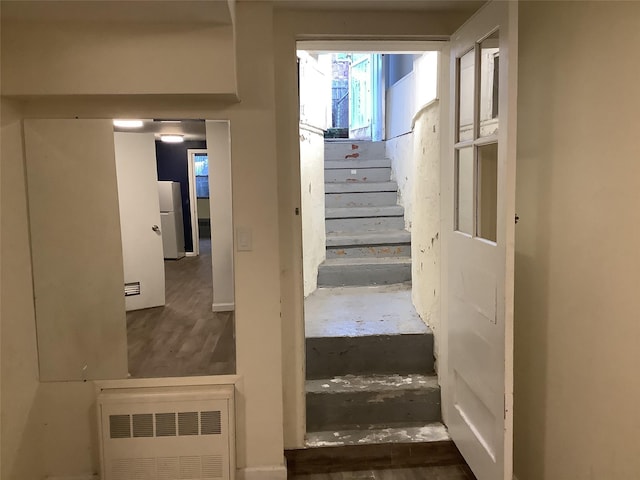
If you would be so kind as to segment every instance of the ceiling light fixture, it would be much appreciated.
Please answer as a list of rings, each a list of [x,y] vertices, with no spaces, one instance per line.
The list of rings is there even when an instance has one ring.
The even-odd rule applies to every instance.
[[[113,125],[117,127],[124,128],[139,128],[143,126],[143,120],[135,119],[114,119],[113,121]]]
[[[184,137],[181,135],[161,135],[161,141],[168,143],[180,143],[184,142]]]

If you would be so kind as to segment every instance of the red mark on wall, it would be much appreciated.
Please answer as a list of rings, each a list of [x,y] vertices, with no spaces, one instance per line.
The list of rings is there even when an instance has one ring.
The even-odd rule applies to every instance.
[[[345,159],[354,158],[358,158],[360,156],[359,153],[356,152],[356,153],[346,155],[345,158]]]
[[[352,144],[351,147],[352,150],[357,150],[359,147],[360,146],[356,144]]]

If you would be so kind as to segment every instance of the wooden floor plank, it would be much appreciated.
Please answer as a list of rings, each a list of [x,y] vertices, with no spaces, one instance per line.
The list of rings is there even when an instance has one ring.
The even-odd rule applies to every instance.
[[[235,374],[234,312],[213,312],[212,273],[210,239],[201,239],[199,256],[165,261],[166,306],[127,312],[128,356],[130,376],[136,378],[176,376]]]

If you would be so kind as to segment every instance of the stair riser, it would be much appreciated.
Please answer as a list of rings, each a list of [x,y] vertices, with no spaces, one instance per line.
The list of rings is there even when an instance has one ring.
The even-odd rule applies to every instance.
[[[359,392],[337,393],[332,394],[322,393],[306,394],[307,431],[320,431],[346,429],[369,425],[390,425],[404,423],[429,423],[441,421],[440,389],[394,390],[390,389],[382,392]]]
[[[363,193],[347,193],[325,194],[325,205],[327,208],[342,207],[364,207],[387,206],[392,206],[397,204],[397,192],[365,192]]]
[[[318,275],[318,287],[347,286],[386,285],[407,282],[411,280],[411,267],[410,263],[402,264],[381,264],[351,265],[347,266],[341,265],[320,265]]]
[[[382,335],[354,337],[319,337],[306,339],[306,378],[310,380],[329,378],[346,375],[397,374],[402,375],[416,374],[430,375],[434,370],[433,336],[430,332],[426,334]]]
[[[355,141],[351,142],[325,142],[325,160],[374,159],[381,159],[385,157],[385,146],[384,142]]]
[[[353,169],[345,168],[343,169],[325,169],[325,182],[329,183],[344,182],[385,182],[390,181],[391,169],[389,168],[375,168]]]
[[[360,232],[385,230],[402,229],[405,227],[403,217],[373,217],[369,218],[354,218],[328,219],[325,221],[326,233],[339,232]]]
[[[404,245],[378,245],[354,247],[344,247],[326,248],[326,259],[339,258],[369,258],[396,257],[411,257],[411,246],[406,244]]]

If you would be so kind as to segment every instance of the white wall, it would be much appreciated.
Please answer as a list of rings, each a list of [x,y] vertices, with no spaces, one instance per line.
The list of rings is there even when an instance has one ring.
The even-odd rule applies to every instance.
[[[0,252],[2,259],[0,274],[0,314],[2,333],[0,351],[1,355],[0,390],[2,410],[0,438],[1,478],[10,480],[42,478],[44,474],[44,463],[33,461],[41,452],[42,435],[39,419],[41,409],[37,402],[39,386],[37,349],[31,268],[22,140],[21,113],[15,105],[3,98],[1,104],[0,183]]]
[[[404,206],[405,212],[405,227],[411,231],[414,217],[415,177],[417,170],[422,167],[416,163],[417,159],[414,155],[414,141],[413,124],[416,113],[427,104],[436,98],[438,79],[438,66],[439,52],[431,51],[423,54],[415,59],[413,65],[413,71],[401,79],[387,90],[386,101],[386,155],[392,162],[392,179],[398,183],[399,191],[399,204]]]
[[[300,124],[300,166],[301,188],[302,235],[304,263],[304,296],[306,297],[316,290],[317,286],[318,267],[326,259],[325,205],[324,182],[324,137],[322,131],[309,126]]]
[[[440,348],[440,223],[440,106],[437,100],[417,113],[414,128],[414,142],[412,154],[415,166],[414,176],[412,240],[411,245],[412,267],[412,299],[417,312],[435,333],[435,355],[439,358]]]
[[[35,95],[163,94],[216,94],[233,98],[237,92],[235,68],[233,27],[191,23],[173,24],[96,22],[5,22],[2,31],[2,90],[5,95]]]
[[[325,208],[324,179],[324,143],[323,132],[331,126],[331,57],[327,55],[314,56],[304,51],[298,51],[300,78],[300,124],[299,128],[300,150],[302,237],[304,284],[304,297],[310,295],[317,287],[318,266],[326,259]]]
[[[236,311],[236,368],[240,379],[237,385],[237,452],[238,468],[259,477],[264,470],[276,478],[285,479],[283,452],[282,337],[280,306],[280,273],[278,230],[278,198],[276,158],[272,13],[270,5],[240,2],[238,6],[238,80],[243,102],[232,106],[221,104],[213,97],[200,98],[163,96],[121,97],[54,96],[28,99],[17,117],[54,118],[205,118],[230,120],[233,149],[232,162],[234,225],[250,226],[253,232],[253,250],[236,254],[234,260]],[[46,398],[55,395],[55,401],[47,402],[46,417],[37,417],[31,429],[31,416],[42,410],[33,388],[36,383],[29,371],[34,360],[29,359],[35,340],[31,294],[27,288],[11,303],[2,305],[2,343],[13,342],[21,355],[7,359],[7,348],[2,348],[2,414],[12,418],[2,424],[2,470],[15,472],[8,479],[40,478],[45,474],[58,477],[90,475],[98,471],[96,417],[91,413],[95,401],[93,394],[83,393],[85,388],[92,390],[91,382],[56,382],[46,385]],[[25,218],[18,215],[26,206],[26,196],[20,179],[23,166],[20,156],[5,157],[5,132],[3,128],[2,174],[2,236],[8,235],[15,247],[10,256],[3,252],[3,269],[8,258],[15,259],[9,274],[30,284],[29,247]],[[185,61],[197,66],[208,47],[206,41],[181,51]],[[46,75],[28,81],[32,94],[39,88],[48,89]],[[46,44],[48,37],[32,27],[30,43]],[[5,162],[10,162],[14,181],[5,193]],[[77,80],[74,71],[66,71],[66,80],[73,86]],[[6,282],[2,282],[2,298],[14,292]],[[68,434],[70,426],[60,420],[73,417],[72,434]],[[16,375],[5,374],[5,368],[16,368]],[[18,132],[13,143],[18,149],[21,142]],[[9,127],[9,132],[20,131],[17,124]],[[46,436],[40,430],[48,423]],[[4,405],[13,406],[13,410],[5,411]],[[5,442],[7,432],[15,434]],[[100,58],[100,47],[93,52]],[[124,76],[127,71],[114,69]],[[17,214],[5,215],[7,209]],[[5,230],[5,225],[19,227]],[[3,74],[6,67],[3,54]],[[83,84],[78,90],[89,88]]]
[[[213,280],[213,311],[231,311],[235,309],[234,286],[233,252],[234,246],[231,157],[230,131],[228,122],[206,120],[206,133],[208,150],[209,186],[210,196],[209,200],[211,225],[216,227],[211,229],[212,270]]]
[[[115,161],[117,178],[118,198],[122,245],[122,251],[125,283],[140,282],[141,295],[125,296],[126,311],[165,305],[165,277],[162,235],[152,230],[153,225],[161,226],[158,192],[155,140],[153,133],[114,132]]]
[[[640,428],[640,347],[640,298],[638,291],[640,216],[637,207],[640,196],[640,144],[637,139],[640,63],[635,47],[640,44],[640,2],[526,2],[519,5],[518,142],[516,205],[520,220],[516,228],[515,362],[515,472],[519,480],[610,479],[637,479],[640,466],[638,439]]]

